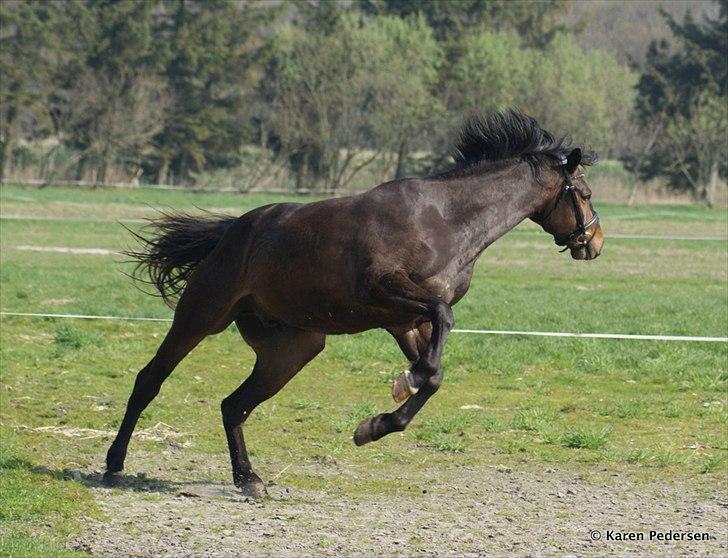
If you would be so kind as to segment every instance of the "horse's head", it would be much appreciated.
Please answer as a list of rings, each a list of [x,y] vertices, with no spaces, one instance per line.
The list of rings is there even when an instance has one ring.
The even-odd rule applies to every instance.
[[[582,158],[581,149],[575,147],[555,168],[556,173],[548,173],[553,177],[549,180],[548,189],[550,193],[543,208],[533,219],[547,232],[554,236],[556,244],[570,250],[573,259],[588,260],[596,258],[600,253],[604,242],[604,238],[597,214],[590,201],[591,192],[582,174],[577,172]]]

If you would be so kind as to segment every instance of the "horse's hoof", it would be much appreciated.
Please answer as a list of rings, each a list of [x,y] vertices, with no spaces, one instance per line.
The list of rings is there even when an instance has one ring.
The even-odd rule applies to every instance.
[[[355,445],[361,446],[373,441],[372,432],[372,417],[369,417],[360,422],[360,423],[356,429],[353,438]]]
[[[245,481],[240,481],[235,483],[243,496],[255,499],[267,498],[269,495],[261,479],[255,475],[253,477]]]
[[[124,464],[126,455],[126,451],[121,451],[112,444],[107,453],[106,458],[106,474],[111,475],[121,472],[124,468]]]
[[[395,402],[402,403],[410,397],[418,392],[418,389],[414,387],[411,382],[411,378],[412,374],[409,370],[405,370],[396,377],[392,385],[392,395]]]

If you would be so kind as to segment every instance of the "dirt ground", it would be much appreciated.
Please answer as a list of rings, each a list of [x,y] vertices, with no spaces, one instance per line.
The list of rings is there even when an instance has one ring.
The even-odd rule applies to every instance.
[[[86,518],[82,533],[69,542],[67,546],[99,556],[191,556],[212,557],[245,556],[544,556],[719,556],[728,553],[728,493],[710,494],[675,481],[635,479],[633,475],[581,465],[578,473],[565,468],[478,466],[433,470],[430,478],[412,478],[402,469],[400,478],[405,494],[352,494],[337,490],[337,478],[347,474],[346,466],[335,462],[298,466],[299,473],[328,479],[326,492],[287,487],[284,475],[268,487],[271,499],[256,502],[241,497],[229,483],[205,480],[223,477],[224,469],[202,470],[205,459],[192,459],[169,470],[167,458],[158,455],[154,474],[125,477],[118,489],[102,487],[99,472],[80,472],[80,479],[92,487],[103,519]],[[650,541],[650,531],[709,533],[709,541]],[[645,540],[614,540],[621,532],[640,534]]]

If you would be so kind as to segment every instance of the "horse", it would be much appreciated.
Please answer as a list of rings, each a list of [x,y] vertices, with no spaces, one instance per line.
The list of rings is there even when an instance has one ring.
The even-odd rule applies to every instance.
[[[268,495],[262,481],[250,465],[242,425],[258,405],[273,396],[324,348],[326,335],[357,333],[380,327],[390,333],[409,362],[409,368],[394,379],[391,394],[399,406],[395,411],[366,418],[357,427],[352,439],[358,447],[404,429],[443,382],[442,356],[445,343],[454,323],[452,307],[467,293],[476,261],[488,246],[527,218],[537,223],[577,260],[591,260],[600,254],[605,239],[581,167],[597,162],[595,152],[573,145],[568,137],[555,138],[533,118],[514,110],[483,115],[475,114],[464,121],[453,150],[454,163],[448,170],[422,178],[406,178],[385,182],[364,193],[309,203],[277,203],[260,207],[237,217],[210,214],[198,216],[170,212],[151,222],[151,233],[134,233],[142,248],[128,252],[137,262],[135,277],[144,277],[175,310],[172,325],[151,361],[138,373],[118,433],[107,453],[105,478],[112,483],[122,470],[129,442],[138,419],[180,361],[207,336],[221,332],[233,323],[257,356],[251,375],[220,404],[229,449],[233,482],[244,495],[256,498]]]

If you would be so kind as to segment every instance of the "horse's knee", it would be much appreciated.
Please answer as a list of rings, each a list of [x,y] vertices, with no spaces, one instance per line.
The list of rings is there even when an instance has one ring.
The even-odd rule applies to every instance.
[[[428,381],[432,378],[437,375],[438,371],[440,370],[440,366],[429,359],[425,357],[421,357],[413,367],[413,372],[416,372],[418,376],[420,376],[424,382]],[[421,386],[417,386],[418,388]]]
[[[436,373],[432,375],[426,380],[425,385],[429,390],[433,393],[437,391],[441,385],[443,380],[443,371],[441,367]]]
[[[451,306],[445,303],[440,303],[435,306],[434,313],[434,319],[438,321],[443,329],[449,331],[453,328],[454,324],[454,315]]]
[[[153,360],[138,372],[135,381],[135,388],[142,389],[146,389],[152,386],[156,383],[158,383],[154,381],[157,375],[154,370],[155,366],[155,360]]]

